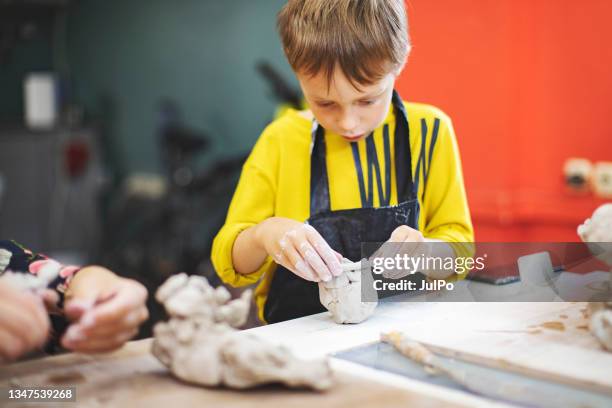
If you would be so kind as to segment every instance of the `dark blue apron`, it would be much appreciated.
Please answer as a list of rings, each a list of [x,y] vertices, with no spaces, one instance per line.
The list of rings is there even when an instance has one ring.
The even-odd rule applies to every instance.
[[[329,182],[327,173],[324,129],[316,124],[313,130],[313,145],[311,155],[310,217],[306,222],[314,227],[333,249],[354,262],[372,254],[362,254],[362,242],[385,242],[397,227],[404,225],[417,229],[419,215],[418,188],[420,159],[417,168],[415,181],[412,177],[412,163],[409,128],[405,107],[397,92],[393,92],[392,101],[396,119],[395,136],[395,166],[396,172],[398,205],[389,206],[391,170],[388,125],[384,125],[383,132],[386,166],[385,189],[383,193],[378,160],[372,134],[366,140],[368,183],[369,189],[367,195],[364,181],[357,143],[351,143],[359,184],[363,208],[333,211],[330,207]],[[269,323],[279,322],[325,311],[319,300],[318,283],[305,280],[279,264],[272,279],[264,309],[264,318]],[[381,207],[373,208],[372,168],[376,172]],[[424,159],[425,144],[423,139],[421,155]]]

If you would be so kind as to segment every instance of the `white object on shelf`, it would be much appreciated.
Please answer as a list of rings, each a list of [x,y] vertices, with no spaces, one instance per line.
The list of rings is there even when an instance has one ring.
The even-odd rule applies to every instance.
[[[596,195],[602,198],[612,198],[612,162],[598,162],[594,165],[593,172],[593,189]]]
[[[24,109],[26,126],[31,129],[44,130],[53,128],[56,124],[58,111],[57,106],[57,80],[55,75],[50,72],[40,72],[38,73],[31,73],[27,75],[24,81]]]

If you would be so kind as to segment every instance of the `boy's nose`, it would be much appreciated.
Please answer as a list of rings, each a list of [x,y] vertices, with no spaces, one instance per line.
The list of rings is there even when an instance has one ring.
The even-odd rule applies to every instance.
[[[339,129],[343,135],[352,135],[357,128],[358,120],[356,116],[352,114],[343,114],[338,123]]]

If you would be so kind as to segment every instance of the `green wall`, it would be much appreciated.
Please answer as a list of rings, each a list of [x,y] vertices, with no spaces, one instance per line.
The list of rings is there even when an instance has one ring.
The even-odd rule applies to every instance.
[[[27,73],[35,71],[48,71],[52,69],[51,26],[51,21],[39,25],[40,33],[35,37],[28,40],[20,40],[14,45],[7,60],[0,64],[0,122],[12,124],[23,123],[23,113],[24,109],[23,94],[23,81]]]
[[[295,83],[289,67],[285,60],[275,28],[276,14],[284,2],[280,0],[175,0],[134,0],[124,1],[83,0],[73,3],[68,16],[68,52],[76,101],[83,105],[88,116],[105,120],[113,151],[125,171],[159,171],[155,130],[157,102],[165,97],[175,100],[181,108],[186,125],[209,133],[214,140],[214,150],[207,157],[248,151],[272,116],[276,103],[271,96],[267,85],[255,70],[254,65],[259,58],[270,61]]]

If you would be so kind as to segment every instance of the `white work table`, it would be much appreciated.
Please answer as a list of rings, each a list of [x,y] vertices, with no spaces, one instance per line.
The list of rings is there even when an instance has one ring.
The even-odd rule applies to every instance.
[[[468,357],[474,362],[498,361],[517,372],[523,372],[572,384],[596,384],[595,390],[612,392],[612,353],[605,352],[587,329],[586,303],[576,302],[452,302],[446,301],[432,302],[432,294],[413,296],[411,301],[398,302],[387,299],[379,303],[374,315],[360,324],[344,325],[336,324],[328,312],[247,330],[274,343],[284,345],[300,356],[306,358],[321,357],[379,341],[381,332],[400,331],[409,337],[435,349],[454,350],[459,358]],[[332,357],[332,365],[337,371],[404,388],[413,391],[471,405],[491,402],[469,394],[424,383],[405,377]],[[518,292],[519,283],[500,286],[462,280],[456,284],[455,293],[438,293],[439,300],[451,299],[468,286],[482,298],[497,299],[509,298]],[[596,272],[582,279],[582,283],[605,282],[610,278],[608,272]],[[574,274],[566,274],[565,280],[575,283]]]

